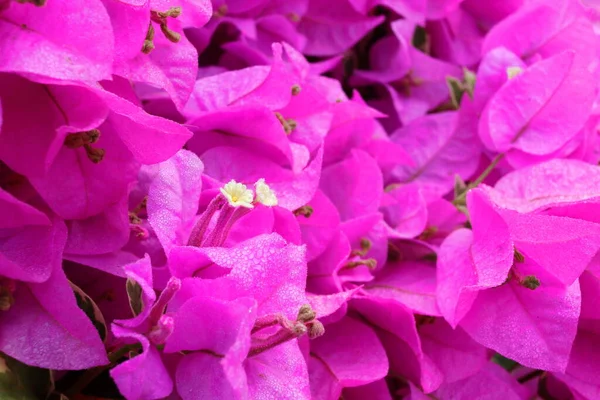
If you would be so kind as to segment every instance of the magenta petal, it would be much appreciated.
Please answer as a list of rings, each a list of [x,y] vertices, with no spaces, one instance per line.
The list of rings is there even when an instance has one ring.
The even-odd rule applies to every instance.
[[[150,21],[150,15],[149,2],[146,0],[124,0],[120,1],[108,0],[103,0],[104,5],[109,15],[114,32],[115,48],[115,65],[121,61],[131,59],[138,55],[143,45]]]
[[[381,210],[387,223],[395,230],[395,237],[400,238],[413,238],[420,234],[425,228],[427,224],[428,214],[427,205],[420,188],[418,184],[406,184],[393,189],[385,193],[381,205]]]
[[[320,185],[321,189],[336,206],[343,221],[377,211],[383,192],[383,183],[380,169],[371,156],[360,150],[355,150],[343,161],[323,169]]]
[[[460,324],[471,337],[483,345],[495,350],[501,354],[528,367],[560,372],[566,369],[570,352],[575,338],[580,310],[581,295],[578,281],[566,289],[540,286],[533,291],[511,282],[499,287],[479,292],[477,300]]]
[[[346,0],[337,0],[333,5],[316,1],[310,1],[308,11],[303,17],[298,28],[300,32],[306,36],[308,41],[304,50],[305,54],[320,56],[335,55],[342,52],[356,43],[369,31],[382,22],[382,17],[370,18],[364,16],[353,9]]]
[[[496,364],[491,362],[478,373],[466,379],[453,383],[444,385],[436,392],[436,396],[441,399],[468,400],[489,397],[494,399],[513,400],[522,400],[526,399],[526,391],[517,381],[513,376]]]
[[[192,92],[196,76],[197,57],[197,51],[189,42],[178,25],[170,22],[168,27],[181,34],[181,40],[177,43],[171,43],[162,33],[157,33],[154,38],[156,48],[149,54],[145,54],[139,50],[135,58],[117,64],[115,68],[115,74],[122,76],[134,81],[147,83],[149,85],[163,89],[167,92],[179,110],[182,110]],[[143,43],[143,40],[140,44],[140,50]],[[159,31],[158,26],[154,28]]]
[[[494,27],[487,36],[484,42],[483,49],[484,53],[494,48],[502,46],[507,48],[522,57],[531,57],[539,52],[546,57],[551,54],[555,54],[566,49],[572,49],[577,50],[577,57],[589,62],[595,57],[595,53],[585,51],[594,41],[593,27],[589,20],[584,14],[582,5],[576,2],[561,0],[549,3],[542,1],[524,2],[525,4]],[[529,40],[522,40],[509,33],[518,28]]]
[[[61,257],[67,236],[66,229],[62,221],[56,218],[50,226],[33,226],[9,229],[0,229],[0,275],[5,277],[24,281],[41,283],[45,281],[51,276],[52,272],[61,262]]]
[[[346,317],[342,320],[326,326],[326,335],[311,341],[311,351],[316,359],[325,364],[343,387],[357,386],[375,381],[385,376],[388,370],[388,362],[385,352],[373,330],[366,325],[350,317]]]
[[[383,379],[368,384],[356,387],[348,388],[343,389],[343,398],[347,400],[361,400],[365,399],[376,400],[392,400],[391,394],[386,382],[385,379]]]
[[[0,208],[2,211],[2,218],[0,221],[0,229],[4,229],[17,228],[23,226],[34,225],[50,225],[50,221],[45,214],[28,204],[21,201],[2,189],[0,189]]]
[[[126,196],[129,184],[135,180],[139,166],[133,159],[132,155],[120,139],[110,117],[99,128],[102,134],[97,146],[105,149],[104,159],[96,164],[89,160],[83,147],[74,149],[62,146],[45,176],[30,178],[31,183],[53,210],[60,216],[66,219],[83,219],[100,213]]]
[[[311,395],[314,400],[324,400],[339,399],[342,389],[341,385],[334,374],[322,360],[314,356],[310,356],[307,362],[310,377]]]
[[[202,185],[202,179],[203,165],[199,158],[193,153],[185,150],[180,150],[176,155],[160,164],[158,174],[151,184],[149,189],[147,206],[148,214],[148,219],[167,254],[174,245],[186,245],[191,230],[194,222],[194,218],[198,211],[198,206]]]
[[[442,319],[438,318],[431,324],[425,324],[419,327],[419,334],[421,338],[421,345],[424,353],[427,354],[443,374],[445,383],[449,383],[461,380],[477,373],[488,361],[488,350],[468,336],[463,329],[459,328],[454,329]]]
[[[308,373],[305,359],[298,346],[297,341],[291,341],[280,345],[264,353],[249,358],[244,362],[248,383],[249,397],[257,399],[261,398],[270,399],[295,400],[311,400]]]
[[[310,218],[299,218],[298,221],[302,235],[302,241],[307,247],[307,260],[309,261],[315,258],[322,253],[333,239],[340,223],[339,215],[336,208],[324,194],[318,189],[314,196],[308,203],[313,209],[313,213]]]
[[[0,23],[0,53],[4,55],[0,63],[0,71],[30,74],[33,78],[41,76],[67,80],[99,81],[110,77],[114,54],[113,32],[110,19],[101,0],[84,1],[59,1],[49,2],[43,7],[34,7],[29,4],[22,5],[14,4],[2,12],[3,17]],[[55,21],[62,21],[58,25]]]
[[[256,66],[236,71],[231,71],[206,78],[196,81],[191,99],[187,106],[188,113],[194,114],[200,111],[211,111],[231,105],[243,106],[258,105],[273,110],[281,109],[287,105],[291,97],[291,86],[297,83],[298,78],[287,70],[282,58],[282,47],[278,42],[272,45],[273,51],[273,61],[270,67]]]
[[[254,323],[256,308],[256,304],[251,298],[240,298],[231,302],[225,302],[207,298],[196,298],[185,303],[176,314],[175,329],[167,344],[167,352],[192,347],[200,351],[185,356],[178,366],[176,376],[178,392],[185,399],[195,399],[200,395],[205,395],[209,398],[237,399],[246,397],[247,389],[246,375],[242,366],[250,347],[250,332]],[[206,322],[210,322],[211,326],[207,327]]]
[[[493,287],[502,284],[506,279],[514,260],[514,249],[510,234],[509,228],[501,215],[495,208],[488,196],[482,191],[476,189],[470,191],[467,196],[467,206],[471,221],[473,233],[473,243],[471,249],[471,257],[476,270],[478,284],[487,287]]]
[[[142,307],[140,314],[131,319],[125,320],[114,320],[120,325],[129,328],[137,328],[146,322],[150,310],[156,299],[156,293],[153,287],[152,267],[150,257],[146,254],[144,257],[130,264],[124,266],[123,269],[127,278],[132,280],[140,286],[141,290],[140,298]],[[142,326],[142,330],[146,328],[146,326]],[[113,324],[113,329],[117,325]]]
[[[477,296],[477,273],[472,260],[470,249],[473,239],[473,233],[466,229],[459,229],[448,236],[441,245],[438,255],[437,268],[437,303],[442,314],[446,320],[452,327],[456,327],[472,306]]]
[[[521,169],[505,175],[496,183],[495,190],[492,194],[499,194],[493,198],[499,205],[522,212],[528,212],[563,203],[583,202],[600,196],[600,170],[594,165],[575,160],[554,159],[544,163]]]
[[[441,315],[436,302],[436,269],[431,265],[424,262],[414,261],[409,261],[405,262],[386,265],[382,272],[376,276],[375,280],[366,285],[366,290],[373,296],[389,298],[395,299],[417,313],[434,316]]]
[[[308,203],[317,190],[320,176],[323,156],[323,149],[321,146],[314,157],[306,167],[299,171],[290,179],[280,181],[276,180],[270,185],[278,196],[278,201],[280,206],[292,211]]]
[[[41,177],[48,173],[49,169],[63,147],[65,138],[68,133],[90,130],[98,127],[106,118],[108,110],[102,99],[83,87],[68,85],[62,86],[37,84],[11,74],[3,74],[0,78],[0,97],[6,100],[2,106],[3,118],[2,130],[0,134],[0,157],[13,170],[28,177]]]
[[[121,200],[115,204],[109,207],[101,213],[82,220],[71,220],[67,221],[67,226],[69,230],[69,234],[67,243],[65,247],[65,253],[72,255],[96,255],[105,254],[120,250],[128,241],[130,237],[130,229],[127,206],[128,206],[126,195]]]
[[[20,284],[15,295],[15,303],[9,310],[0,314],[0,350],[5,353],[27,364],[44,368],[64,370],[79,370],[107,364],[106,351],[97,331],[83,311],[77,306],[73,292],[59,264],[56,264],[50,278],[42,283]]]
[[[179,362],[176,373],[176,381],[177,391],[183,400],[211,399],[218,400],[234,400],[246,398],[235,392],[220,362],[221,359],[210,354],[198,352],[186,356]],[[242,366],[238,366],[236,372],[240,379],[246,379]]]
[[[148,339],[144,336],[115,325],[113,325],[112,330],[116,337],[123,338],[130,338],[139,341],[142,345],[143,352],[135,357],[120,364],[115,367],[110,371],[110,375],[117,385],[121,394],[125,396],[129,400],[155,400],[162,399],[169,395],[173,389],[173,382],[161,359],[160,353],[155,347],[150,345]]]
[[[548,154],[561,147],[582,128],[589,115],[594,96],[593,91],[589,91],[590,86],[584,87],[587,78],[574,67],[574,52],[567,51],[534,64],[505,84],[490,101],[482,119],[489,125],[490,135],[496,150],[502,152],[515,148],[531,154]],[[514,99],[527,96],[528,102],[515,102]],[[557,117],[561,121],[560,126],[556,126]],[[576,103],[577,107],[571,106]]]
[[[463,126],[462,118],[451,112],[444,112],[425,116],[414,121],[392,134],[392,140],[407,150],[415,165],[401,165],[392,170],[392,176],[402,182],[418,182],[430,192],[442,195],[448,192],[452,188],[455,173],[459,175],[464,179],[468,179],[478,166],[479,144],[473,141],[473,130]]]
[[[307,297],[308,301],[316,313],[318,319],[329,316],[329,315],[333,314],[346,304],[359,288],[354,289],[328,295],[314,295],[307,293]]]
[[[256,150],[262,152],[271,147],[280,153],[278,157],[282,162],[291,163],[292,159],[289,140],[275,114],[269,109],[254,106],[236,107],[231,106],[223,109],[195,115],[189,123],[195,127],[196,133],[188,144],[188,148],[200,155],[211,148],[221,145],[243,147],[247,150]],[[243,123],[252,120],[252,124]]]
[[[193,134],[187,128],[175,122],[149,114],[135,104],[108,91],[97,89],[111,110],[110,123],[117,131],[120,137],[136,160],[144,164],[152,164],[164,161],[176,153]]]
[[[391,299],[379,298],[371,296],[352,300],[352,304],[362,315],[367,320],[378,328],[377,334],[386,351],[389,360],[391,373],[402,376],[413,382],[420,384],[428,394],[437,389],[443,381],[443,374],[423,351],[414,316],[412,312],[398,301]]]
[[[191,351],[206,350],[225,355],[238,340],[248,341],[245,346],[249,346],[249,332],[254,322],[253,318],[255,311],[255,302],[249,298],[240,298],[229,302],[203,297],[198,297],[185,302],[177,311],[174,316],[174,322],[175,328],[172,334],[168,339],[165,349],[168,353],[183,351]],[[239,339],[239,334],[242,330],[247,332],[248,337]],[[240,353],[242,360],[245,355]]]
[[[511,222],[509,226],[516,248],[524,254],[526,260],[530,257],[549,273],[561,281],[564,285],[569,286],[578,278],[595,255],[600,247],[600,224],[571,218],[530,214],[521,214],[507,210],[503,213],[506,220]]]

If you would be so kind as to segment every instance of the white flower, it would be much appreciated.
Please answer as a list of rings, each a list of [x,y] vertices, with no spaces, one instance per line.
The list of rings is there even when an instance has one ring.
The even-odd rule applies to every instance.
[[[253,208],[252,204],[254,196],[252,191],[248,189],[244,184],[236,182],[235,180],[230,180],[224,187],[220,188],[221,193],[225,196],[231,206],[236,207],[240,207]]]
[[[262,178],[255,183],[256,197],[257,202],[269,207],[275,206],[279,203],[275,194],[265,182],[266,181]]]
[[[523,69],[521,67],[515,66],[511,66],[506,69],[507,76],[509,80],[519,75],[523,72]]]

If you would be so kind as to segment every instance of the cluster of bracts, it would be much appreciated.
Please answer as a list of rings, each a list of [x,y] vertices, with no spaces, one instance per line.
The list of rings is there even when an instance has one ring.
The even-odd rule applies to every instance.
[[[599,138],[600,6],[587,0],[185,0],[0,0],[0,399],[178,399],[453,400],[600,399],[600,143]]]

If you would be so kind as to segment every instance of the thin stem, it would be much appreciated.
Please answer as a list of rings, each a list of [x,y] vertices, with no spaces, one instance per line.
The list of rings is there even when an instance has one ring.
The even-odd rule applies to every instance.
[[[481,184],[496,167],[500,161],[504,158],[504,153],[500,153],[493,159],[485,170],[472,182],[466,187],[465,191],[455,198],[452,203],[456,206],[460,205],[464,206],[466,202],[466,195],[469,190],[474,188]]]
[[[503,158],[504,157],[504,153],[500,153],[493,159],[489,165],[479,176],[476,180],[469,184],[469,188],[474,188],[476,187],[483,182],[492,171]]]

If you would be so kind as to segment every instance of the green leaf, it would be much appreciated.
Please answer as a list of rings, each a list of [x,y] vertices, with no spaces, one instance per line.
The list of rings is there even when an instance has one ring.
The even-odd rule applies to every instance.
[[[45,399],[54,388],[51,372],[50,370],[29,366],[22,363],[4,354],[0,354],[0,399],[5,400],[34,400]]]
[[[130,307],[134,316],[138,315],[142,312],[143,308],[142,297],[142,288],[139,283],[129,277],[126,282],[126,290],[128,295]]]
[[[73,291],[75,295],[78,307],[86,314],[91,321],[98,332],[102,340],[105,341],[107,337],[107,329],[105,320],[100,310],[94,301],[80,288],[76,285],[71,282],[69,282]]]
[[[446,82],[449,89],[452,104],[456,110],[459,108],[462,97],[464,93],[463,83],[459,79],[450,76],[446,78]]]
[[[459,79],[451,76],[446,77],[446,82],[449,89],[450,96],[451,102],[455,109],[458,109],[464,94],[467,93],[471,99],[473,98],[474,88],[476,80],[476,75],[471,71],[466,68],[463,68],[463,78]]]

